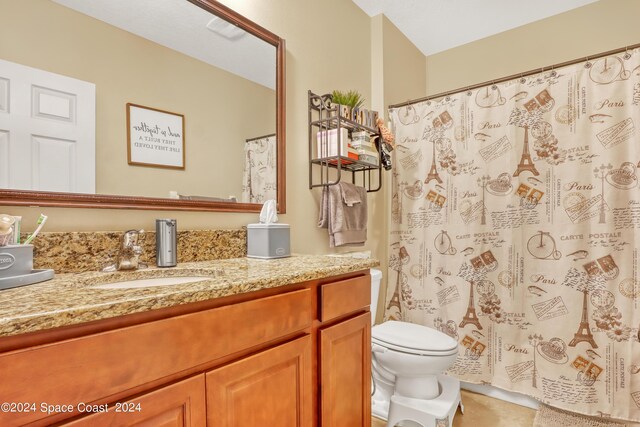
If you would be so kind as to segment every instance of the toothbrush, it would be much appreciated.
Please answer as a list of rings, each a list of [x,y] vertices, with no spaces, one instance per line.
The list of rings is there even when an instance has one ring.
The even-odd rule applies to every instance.
[[[46,222],[48,218],[45,214],[41,214],[40,215],[37,222],[38,226],[34,232],[28,236],[28,237],[25,241],[24,245],[30,244],[37,236],[43,227]]]

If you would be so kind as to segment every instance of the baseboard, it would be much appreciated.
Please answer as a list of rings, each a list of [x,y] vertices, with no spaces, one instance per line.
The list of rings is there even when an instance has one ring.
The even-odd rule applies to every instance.
[[[508,391],[488,385],[474,384],[461,381],[461,388],[467,390],[494,398],[530,408],[536,410],[538,409],[539,403],[538,401],[528,396],[518,393]]]

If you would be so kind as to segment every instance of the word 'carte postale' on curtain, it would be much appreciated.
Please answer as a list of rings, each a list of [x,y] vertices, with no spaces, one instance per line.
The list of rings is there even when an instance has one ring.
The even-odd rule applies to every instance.
[[[254,139],[250,139],[245,142],[245,163],[243,175],[242,198],[242,202],[247,203],[263,203],[267,200],[272,199],[276,199],[277,193],[276,148],[276,134]]]
[[[461,352],[449,373],[465,381],[488,384],[530,395],[550,405],[580,413],[640,421],[640,174],[640,53],[638,49],[448,96],[438,101],[425,101],[389,110],[397,135],[393,179],[389,280],[385,318],[414,322],[435,328],[459,340]]]

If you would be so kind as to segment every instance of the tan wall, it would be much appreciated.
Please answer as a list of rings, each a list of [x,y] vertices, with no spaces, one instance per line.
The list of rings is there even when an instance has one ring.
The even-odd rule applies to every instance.
[[[386,117],[388,105],[426,95],[426,63],[424,55],[383,15],[377,15],[371,19],[372,36],[371,38],[372,52],[372,96],[375,104],[374,108],[384,112]],[[384,256],[381,260],[381,268],[383,275],[378,303],[377,322],[381,322],[384,312],[384,295],[386,294],[388,274],[387,268],[388,252],[388,232],[390,228],[391,184],[391,172],[385,172],[383,186],[383,195],[385,202],[384,218],[385,236],[385,249]]]
[[[554,64],[622,47],[640,42],[640,32],[638,28],[638,16],[640,16],[640,0],[602,0],[567,12],[427,57],[427,94],[434,94]]]
[[[289,0],[248,0],[241,2],[225,0],[225,4],[284,38],[287,43],[286,91],[287,97],[287,214],[279,216],[281,221],[292,225],[292,251],[300,253],[329,253],[327,231],[316,227],[320,190],[308,190],[307,115],[307,90],[325,93],[335,89],[354,89],[360,91],[369,102],[371,90],[370,39],[370,18],[351,1],[339,0],[327,0],[320,2]],[[180,229],[235,228],[258,220],[258,214],[194,213],[127,210],[29,208],[20,208],[0,206],[0,211],[25,216],[27,230],[32,229],[38,214],[42,211],[51,216],[46,229],[52,231],[79,230],[122,230],[131,227],[153,227],[155,217],[176,217]],[[365,249],[370,249],[375,257],[382,258],[386,249],[387,231],[384,220],[387,205],[382,193],[369,194],[369,238]]]
[[[96,84],[96,187],[99,194],[142,195],[153,197],[167,197],[170,189],[181,193],[223,197],[231,195],[241,196],[244,140],[275,132],[275,92],[270,89],[47,0],[0,0],[0,16],[11,17],[0,26],[1,58],[25,65],[87,81]],[[125,104],[129,102],[179,113],[185,115],[186,169],[181,171],[127,165]]]
[[[329,253],[327,231],[316,227],[319,205],[320,189],[308,190],[308,157],[307,90],[317,93],[327,93],[335,89],[343,90],[356,89],[366,98],[365,107],[371,107],[371,83],[370,18],[352,2],[343,0],[307,1],[285,0],[264,1],[260,0],[246,0],[242,2],[223,0],[227,5],[286,39],[287,58],[287,214],[281,217],[281,221],[292,224],[292,247],[294,251],[304,253]],[[368,241],[363,249],[372,251],[374,257],[382,259],[386,248],[386,231],[384,220],[386,205],[382,192],[368,194]],[[335,252],[343,252],[360,248],[343,248]],[[250,216],[245,222],[254,221],[256,216]]]
[[[409,39],[388,19],[384,15],[382,20],[384,36],[383,40],[384,52],[383,58],[384,62],[384,99],[387,106],[403,102],[426,95],[426,82],[427,74],[425,57]]]

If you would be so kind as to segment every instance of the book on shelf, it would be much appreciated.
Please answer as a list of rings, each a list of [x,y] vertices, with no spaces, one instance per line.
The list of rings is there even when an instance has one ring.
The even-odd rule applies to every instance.
[[[317,147],[316,154],[317,158],[337,157],[338,155],[352,159],[358,160],[358,151],[352,146],[352,142],[347,129],[341,128],[339,133],[340,138],[338,138],[338,129],[332,129],[320,131],[317,132],[316,147]],[[341,150],[337,150],[339,146]],[[347,164],[344,161],[343,164]]]
[[[358,150],[358,160],[371,166],[378,167],[379,163],[379,154],[375,147],[368,145],[362,144]]]

